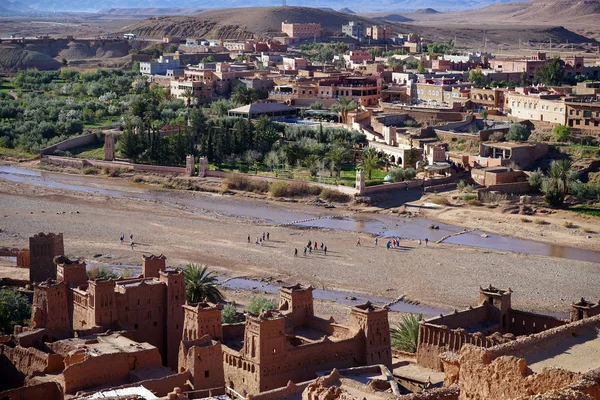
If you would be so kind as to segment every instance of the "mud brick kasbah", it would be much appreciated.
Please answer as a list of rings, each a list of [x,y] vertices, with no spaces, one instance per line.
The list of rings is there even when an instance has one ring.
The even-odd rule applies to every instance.
[[[419,328],[417,353],[413,356],[391,350],[388,309],[368,303],[350,307],[347,326],[313,315],[313,287],[298,284],[281,287],[278,308],[255,315],[248,315],[244,323],[222,324],[222,305],[205,302],[190,304],[186,301],[184,271],[167,266],[165,255],[143,255],[141,276],[114,280],[87,279],[85,262],[64,257],[63,234],[40,234],[31,237],[29,249],[8,249],[22,255],[17,261],[19,267],[29,267],[34,276],[31,326],[15,326],[14,333],[0,338],[0,399],[52,399],[107,397],[120,398],[156,398],[152,397],[126,397],[139,390],[167,399],[191,399],[225,395],[252,400],[280,400],[300,397],[304,400],[397,399],[514,399],[537,395],[544,399],[600,399],[600,360],[597,356],[600,326],[600,304],[583,299],[572,304],[569,320],[512,309],[510,289],[479,288],[479,305],[423,321]],[[398,366],[410,365],[432,373],[444,371],[443,384],[408,395],[403,395],[393,375]],[[569,353],[580,354],[574,369],[569,362]],[[109,388],[112,395],[98,392]]]

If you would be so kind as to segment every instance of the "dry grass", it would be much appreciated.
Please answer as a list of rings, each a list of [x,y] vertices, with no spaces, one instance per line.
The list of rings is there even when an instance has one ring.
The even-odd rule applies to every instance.
[[[520,221],[524,223],[530,223],[533,221],[530,219],[526,218],[522,217],[521,219],[520,217]]]
[[[348,195],[337,190],[331,189],[323,189],[320,195],[321,198],[327,201],[332,202],[348,202],[350,198],[349,197]]]
[[[467,201],[467,204],[471,206],[480,206],[483,204],[476,198],[474,198]]]
[[[535,221],[534,219],[534,223],[538,225],[549,225],[550,223],[544,220],[540,219],[536,219]]]
[[[597,232],[592,229],[588,228],[582,228],[582,230],[583,232],[593,234]]]
[[[563,224],[564,227],[570,229],[578,228],[578,226],[573,223],[569,221],[565,221]]]
[[[441,196],[434,196],[430,201],[435,204],[448,206],[449,204],[450,206],[450,201],[445,197]]]

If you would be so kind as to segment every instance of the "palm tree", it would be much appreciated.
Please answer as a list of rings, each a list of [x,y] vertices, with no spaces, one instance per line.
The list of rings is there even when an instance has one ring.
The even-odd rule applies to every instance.
[[[382,153],[380,156],[380,160],[384,163],[385,163],[386,172],[389,172],[389,167],[391,158],[389,154],[385,153]]]
[[[331,171],[335,170],[338,178],[340,177],[341,169],[341,165],[348,155],[348,151],[345,147],[338,145],[333,146],[326,156],[327,159],[330,163],[331,167]]]
[[[482,109],[479,113],[482,119],[483,119],[484,125],[484,129],[488,128],[487,127],[487,119],[489,115],[489,111],[486,109]]]
[[[191,264],[187,264],[185,270],[186,296],[189,303],[196,303],[205,300],[215,303],[222,301],[224,298],[218,287],[217,277],[212,272],[208,272],[208,265],[202,266],[198,264],[192,263]]]
[[[346,97],[342,97],[337,100],[337,103],[331,106],[331,110],[339,113],[343,124],[347,124],[348,114],[349,112],[353,111],[358,108],[358,104],[352,98]]]
[[[189,107],[190,107],[192,98],[194,98],[194,95],[192,91],[193,90],[187,89],[182,93],[182,95],[186,100],[186,106]]]
[[[571,161],[568,159],[563,159],[559,160],[555,160],[550,164],[549,177],[556,180],[561,183],[562,187],[562,192],[566,194],[568,191],[568,180],[571,174]]]
[[[367,174],[368,179],[371,181],[372,171],[378,167],[379,161],[379,157],[375,149],[371,147],[369,147],[363,151],[362,156],[361,155],[362,160],[359,166],[364,169]]]
[[[418,336],[420,321],[423,320],[423,315],[408,314],[403,316],[401,321],[397,325],[396,327],[391,329],[391,346],[402,351],[414,353],[417,351],[418,341]]]

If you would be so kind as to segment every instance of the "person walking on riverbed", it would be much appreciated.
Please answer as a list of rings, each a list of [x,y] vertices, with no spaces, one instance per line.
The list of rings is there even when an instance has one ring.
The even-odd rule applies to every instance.
[[[356,246],[361,246],[360,238],[358,238],[357,241]]]
[[[124,234],[122,233],[120,237],[120,243],[123,244],[124,240]]]
[[[298,250],[296,247],[294,250],[294,257],[297,257],[298,255]]]
[[[325,257],[327,254],[327,246],[324,246],[324,249],[323,249]]]

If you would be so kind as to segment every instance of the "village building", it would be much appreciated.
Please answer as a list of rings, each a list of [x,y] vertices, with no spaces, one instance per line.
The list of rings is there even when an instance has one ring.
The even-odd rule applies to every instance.
[[[317,23],[290,23],[282,22],[281,27],[281,31],[291,38],[302,39],[313,38],[321,36],[321,25]]]
[[[600,131],[600,101],[595,101],[573,98],[567,98],[564,103],[566,112],[566,124],[571,127],[587,130]]]
[[[381,97],[381,91],[383,86],[381,78],[375,75],[373,76],[341,76],[336,79],[332,79],[322,80],[318,82],[318,98],[335,99],[345,97],[351,98],[356,101],[359,106],[377,106]]]
[[[169,72],[174,73],[181,70],[180,62],[173,57],[169,56],[160,56],[157,61],[144,62],[140,62],[140,73],[146,76],[163,75],[167,75]]]
[[[257,394],[261,392],[285,386],[289,381],[300,382],[315,378],[317,371],[335,368],[379,364],[391,367],[391,356],[390,337],[387,310],[369,303],[351,307],[348,326],[339,325],[332,320],[323,319],[314,315],[312,288],[296,285],[281,287],[279,306],[277,310],[266,311],[259,315],[248,315],[244,324],[221,324],[220,307],[205,303],[185,307],[184,341],[197,339],[206,335],[222,340],[223,362],[226,386],[240,393]]]
[[[562,94],[548,91],[538,90],[531,88],[518,88],[518,90],[508,92],[507,97],[509,115],[523,119],[548,122],[559,124],[566,124],[566,108]]]
[[[297,108],[288,106],[284,104],[274,103],[255,103],[229,110],[228,112],[228,116],[233,117],[240,117],[248,119],[259,119],[264,116],[265,116],[271,119],[293,119],[297,117],[298,112]]]

